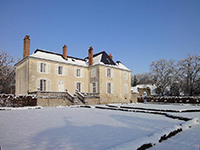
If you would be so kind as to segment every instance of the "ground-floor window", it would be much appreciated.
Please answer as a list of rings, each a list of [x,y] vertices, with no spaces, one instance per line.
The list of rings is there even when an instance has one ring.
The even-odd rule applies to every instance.
[[[94,93],[98,92],[96,90],[96,83],[94,81],[93,86],[93,93]]]
[[[46,91],[47,87],[46,89],[47,85],[46,86],[47,81],[45,79],[41,79],[40,82],[40,91]]]
[[[76,88],[80,93],[81,91],[81,84],[82,83],[78,82],[76,84]]]
[[[51,89],[51,81],[48,79],[37,79],[37,90],[42,91],[50,91]]]
[[[106,93],[109,94],[113,94],[113,83],[107,82],[106,85]]]

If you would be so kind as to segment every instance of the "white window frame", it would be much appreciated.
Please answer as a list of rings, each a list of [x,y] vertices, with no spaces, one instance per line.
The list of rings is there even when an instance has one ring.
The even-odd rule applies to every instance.
[[[92,93],[97,93],[96,88],[96,83],[94,81],[92,84]]]
[[[84,69],[79,68],[75,68],[74,72],[74,76],[77,78],[83,78],[84,76]]]
[[[60,76],[66,76],[67,74],[67,67],[62,65],[57,65],[56,63],[55,68],[55,73]],[[62,68],[61,74],[60,72],[60,68]]]
[[[40,91],[47,91],[47,80],[45,79],[40,79]]]
[[[51,80],[43,78],[39,78],[38,80],[37,78],[37,86],[36,84],[37,90],[42,91],[50,91],[51,89]]]
[[[50,64],[45,62],[38,62],[37,69],[38,72],[44,74],[49,74],[50,72]]]
[[[110,78],[111,78],[111,68],[107,68],[107,77]]]
[[[106,77],[111,78],[115,77],[114,76],[114,69],[110,68],[105,68],[105,73]]]
[[[64,73],[64,67],[62,66],[58,66],[58,73],[59,75],[63,75]]]
[[[75,82],[75,91],[78,90],[78,92],[82,92],[82,83],[80,82]],[[78,86],[79,84],[79,88]]]
[[[90,84],[90,93],[98,93],[98,82],[93,82],[91,83]]]
[[[109,94],[113,94],[114,88],[114,83],[108,82],[106,82],[106,93]]]
[[[80,79],[81,75],[81,70],[82,69],[78,68],[76,70],[76,77],[79,77]]]

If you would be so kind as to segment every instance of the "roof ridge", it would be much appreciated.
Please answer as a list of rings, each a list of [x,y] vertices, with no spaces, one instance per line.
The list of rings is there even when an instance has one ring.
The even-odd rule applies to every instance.
[[[36,53],[38,51],[45,52],[46,53],[58,55],[62,57],[62,58],[66,60],[63,56],[62,54],[57,53],[45,50],[40,49],[36,49],[34,53]],[[66,56],[73,59],[75,59],[85,61],[85,59],[83,59],[71,56]]]
[[[101,51],[101,52],[94,54],[93,57],[95,57],[103,53],[107,53],[105,51]],[[84,58],[84,59],[88,59],[88,56]]]

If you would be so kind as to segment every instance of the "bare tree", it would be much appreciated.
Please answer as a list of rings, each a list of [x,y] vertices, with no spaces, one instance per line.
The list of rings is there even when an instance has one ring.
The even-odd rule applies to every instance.
[[[155,85],[156,83],[157,88],[156,90],[158,94],[164,95],[165,89],[173,83],[173,80],[175,80],[173,75],[174,75],[175,68],[174,61],[170,60],[171,61],[166,61],[165,59],[161,59],[157,61],[153,61],[151,65],[150,66],[151,71],[153,80],[154,80]]]
[[[179,71],[179,75],[182,79],[183,84],[182,88],[185,94],[192,96],[194,93],[195,89],[194,89],[196,85],[194,84],[200,83],[196,81],[199,81],[200,77],[200,55],[190,56],[189,54],[188,57],[185,59],[179,61],[178,63]]]
[[[0,53],[0,93],[9,93],[11,92],[11,88],[12,88],[14,84],[14,81],[15,77],[14,79],[15,74],[13,65],[11,65],[15,62],[14,61],[13,57],[3,51],[3,52]]]
[[[151,73],[139,73],[141,74],[136,74],[133,76],[132,77],[132,81],[135,85],[140,84],[153,84],[153,81],[151,77],[152,76]]]

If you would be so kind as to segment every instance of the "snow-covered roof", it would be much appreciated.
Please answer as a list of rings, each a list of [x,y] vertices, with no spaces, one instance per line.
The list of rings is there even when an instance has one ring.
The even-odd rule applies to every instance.
[[[43,50],[41,50],[37,49],[31,56],[30,54],[30,57],[39,58],[49,60],[55,61],[63,63],[74,64],[72,65],[77,65],[81,66],[86,67],[88,66],[88,62],[87,64],[86,60],[82,59],[69,56],[68,57],[66,60],[61,54],[59,54]]]
[[[63,55],[57,53],[51,52],[45,50],[37,49],[30,57],[38,58],[48,60],[55,61],[59,62],[64,63],[75,65],[86,67],[88,67],[88,57],[87,57],[84,59],[77,58],[69,56],[68,55],[66,60],[63,56]],[[98,64],[116,68],[125,70],[130,71],[132,70],[130,70],[119,61],[118,61],[115,63],[108,55],[105,51],[98,53],[93,55],[93,65],[98,65]]]
[[[131,91],[134,93],[139,93],[138,88],[149,88],[151,93],[151,95],[157,95],[159,94],[155,93],[155,89],[158,88],[154,85],[150,84],[141,84],[137,85],[133,87],[131,87]]]
[[[151,95],[153,96],[154,95],[158,95],[155,91],[155,90],[157,87],[154,83],[153,85],[151,84],[141,84],[137,85],[133,87],[131,87],[131,91],[134,93],[139,93],[138,88],[149,88],[150,90]],[[168,87],[166,87],[165,92],[169,91],[171,89]]]

